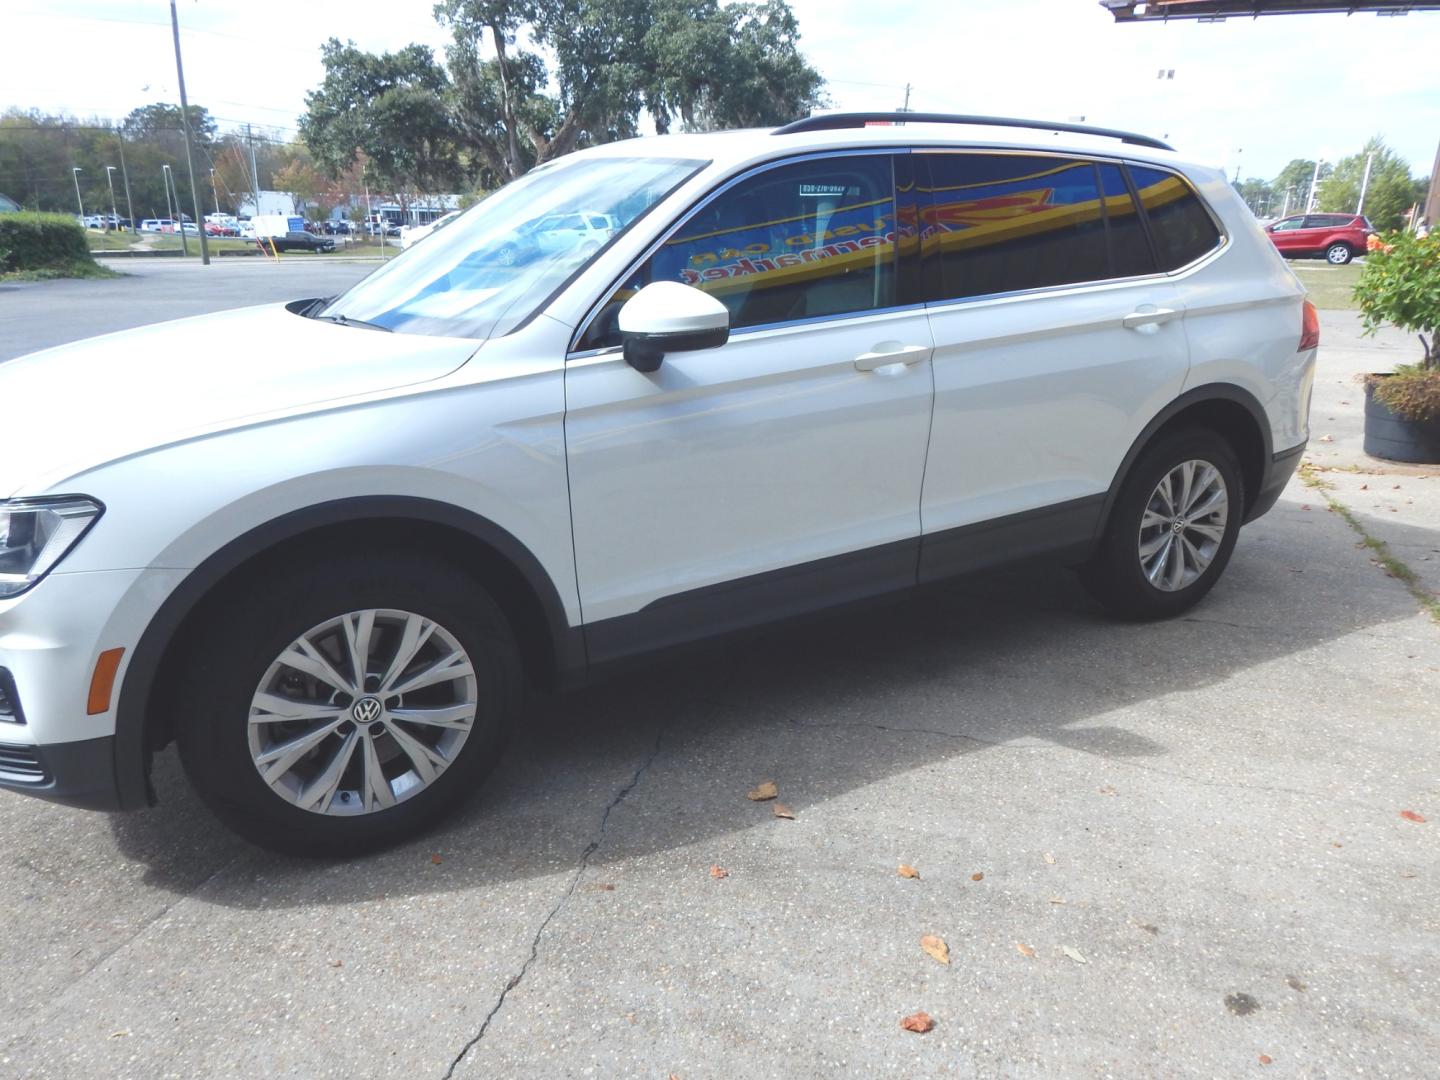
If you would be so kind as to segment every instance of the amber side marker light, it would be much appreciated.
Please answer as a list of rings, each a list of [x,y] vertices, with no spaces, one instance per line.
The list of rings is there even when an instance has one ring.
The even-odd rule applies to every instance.
[[[87,715],[103,714],[109,710],[115,678],[124,652],[124,648],[113,648],[102,652],[96,662],[89,691],[87,706]]]

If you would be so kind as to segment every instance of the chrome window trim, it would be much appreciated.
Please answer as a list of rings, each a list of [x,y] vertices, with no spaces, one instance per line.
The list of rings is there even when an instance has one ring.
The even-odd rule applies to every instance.
[[[894,156],[914,152],[910,146],[891,146],[811,151],[768,160],[760,164],[750,166],[726,179],[679,214],[666,230],[601,291],[578,324],[567,349],[566,359],[592,356],[611,347],[579,351],[576,347],[615,289],[632,275],[693,217],[716,199],[740,183],[752,177],[777,168],[811,160],[861,156]],[[890,307],[776,324],[764,324],[769,327],[786,326],[812,321],[869,316],[898,309]],[[747,327],[731,331],[734,336],[761,327]],[[895,195],[892,181],[892,200]]]

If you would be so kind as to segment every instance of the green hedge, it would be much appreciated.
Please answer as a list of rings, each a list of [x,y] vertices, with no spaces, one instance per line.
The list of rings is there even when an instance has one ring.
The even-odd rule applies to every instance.
[[[88,264],[92,262],[84,230],[73,217],[63,214],[40,214],[19,212],[0,214],[0,251],[8,251],[6,258],[0,262],[0,271],[31,270],[66,267],[76,263]]]

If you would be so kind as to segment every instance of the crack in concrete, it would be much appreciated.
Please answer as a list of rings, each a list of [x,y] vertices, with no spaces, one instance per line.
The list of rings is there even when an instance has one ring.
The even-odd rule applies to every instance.
[[[593,855],[602,845],[606,837],[611,814],[635,788],[659,756],[667,727],[662,727],[657,733],[650,753],[606,807],[595,836],[581,854],[579,862],[569,884],[553,907],[541,922],[532,938],[529,953],[519,971],[508,980],[494,1004],[484,1018],[478,1031],[459,1051],[440,1080],[451,1080],[458,1066],[484,1038],[511,991],[521,984],[537,957],[541,941],[547,929],[574,895]]]

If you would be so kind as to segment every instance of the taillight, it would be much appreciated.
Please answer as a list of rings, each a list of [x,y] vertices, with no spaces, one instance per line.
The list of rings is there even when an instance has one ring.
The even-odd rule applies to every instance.
[[[1317,348],[1320,342],[1320,329],[1317,309],[1314,304],[1307,299],[1303,303],[1302,330],[1297,351],[1304,351]]]

